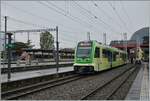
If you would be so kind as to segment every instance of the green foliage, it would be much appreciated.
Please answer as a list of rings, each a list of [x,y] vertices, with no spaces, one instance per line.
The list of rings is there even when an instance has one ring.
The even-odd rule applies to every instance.
[[[54,47],[54,39],[53,35],[49,32],[45,31],[47,32],[42,32],[40,35],[40,43],[41,49],[53,49]]]
[[[12,50],[21,50],[23,48],[30,48],[31,46],[27,43],[20,42],[16,42],[11,44],[13,45]]]
[[[27,43],[24,44],[26,44],[29,49],[30,47],[30,49],[34,47],[36,45],[31,45],[32,41],[31,43],[31,40],[28,40]]]
[[[31,42],[30,41],[26,43],[20,42],[15,42],[10,44],[6,44],[5,48],[6,46],[6,50],[9,46],[10,47],[12,51],[16,51],[17,53],[21,53],[22,49],[27,48],[31,48],[35,45],[31,45]],[[5,52],[7,52],[7,49],[6,51],[2,51],[1,54],[1,58],[3,58]]]

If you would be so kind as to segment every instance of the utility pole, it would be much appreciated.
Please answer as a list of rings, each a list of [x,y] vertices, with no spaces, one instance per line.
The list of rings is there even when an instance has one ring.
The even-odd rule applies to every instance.
[[[13,33],[14,35],[14,44],[16,40],[16,36],[15,33]]]
[[[91,41],[90,40],[90,32],[87,32],[87,40]]]
[[[58,35],[58,26],[56,26],[56,62],[57,74],[59,70],[59,48]]]
[[[27,39],[28,37],[27,42],[29,45],[29,40],[30,42],[29,37],[29,32],[27,32]]]
[[[4,17],[5,21],[5,33],[4,46],[5,51],[4,52],[4,58],[3,58],[5,61],[6,63],[7,58],[6,54],[7,56],[6,52],[7,54],[6,47],[7,35],[7,16]]]
[[[103,42],[105,46],[106,44],[106,33],[104,33],[103,36]]]
[[[11,39],[12,33],[7,33],[8,37],[8,81],[10,81],[11,75]]]
[[[140,44],[138,36],[136,36],[136,54],[137,56],[137,51],[140,46]]]
[[[125,51],[127,54],[127,33],[123,33],[124,37],[124,41]],[[126,62],[128,58],[127,59],[128,54],[126,57]]]

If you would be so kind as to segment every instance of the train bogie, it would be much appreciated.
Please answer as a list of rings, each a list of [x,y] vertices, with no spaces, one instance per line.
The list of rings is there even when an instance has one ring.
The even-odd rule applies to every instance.
[[[80,73],[80,74],[84,73],[89,74],[90,73],[94,73],[95,71],[94,72],[94,67],[92,66],[74,66],[74,70],[76,73]]]

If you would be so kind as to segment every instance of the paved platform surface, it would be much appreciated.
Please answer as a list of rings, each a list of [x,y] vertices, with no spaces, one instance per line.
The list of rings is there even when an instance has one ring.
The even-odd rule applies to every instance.
[[[35,63],[30,64],[32,65],[21,64],[19,65],[15,64],[11,64],[11,68],[15,67],[19,67],[17,68],[22,67],[30,67],[34,66],[47,65],[55,65],[57,63],[55,62],[45,62],[43,63],[37,63],[39,64]],[[63,64],[66,63],[64,64],[74,63],[72,62],[59,62],[59,64]],[[0,68],[7,68],[8,65],[4,64],[6,65],[0,65]]]
[[[150,101],[149,96],[150,95],[149,90],[150,92],[149,83],[149,75],[150,77],[149,73],[148,68],[145,67],[147,66],[144,66],[143,71],[143,76],[141,89],[140,96],[140,100],[146,100]]]
[[[13,81],[23,79],[29,78],[36,77],[44,75],[53,74],[57,73],[56,70],[56,68],[51,68],[53,69],[40,70],[28,71],[16,73],[11,73],[11,77],[10,81]],[[73,67],[72,66],[70,67],[63,67],[59,68],[59,69],[58,73],[70,71],[73,71]],[[7,76],[7,74],[1,74],[1,82],[4,83],[2,82],[7,82],[8,81]]]
[[[134,81],[134,82],[131,87],[131,88],[128,93],[125,99],[126,100],[145,100],[149,101],[149,77],[148,79],[149,74],[148,67],[147,69],[148,64],[147,63],[143,63],[139,72],[137,76]]]

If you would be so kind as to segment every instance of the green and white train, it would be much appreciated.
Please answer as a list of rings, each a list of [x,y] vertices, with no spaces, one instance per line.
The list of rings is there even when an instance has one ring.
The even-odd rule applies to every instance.
[[[116,48],[115,48],[108,46],[103,45],[96,41],[83,41],[79,42],[75,50],[74,68],[74,71],[77,73],[93,73],[99,71],[108,70],[106,69],[114,68],[118,66],[126,64],[126,56],[127,56],[126,52],[123,51]]]

